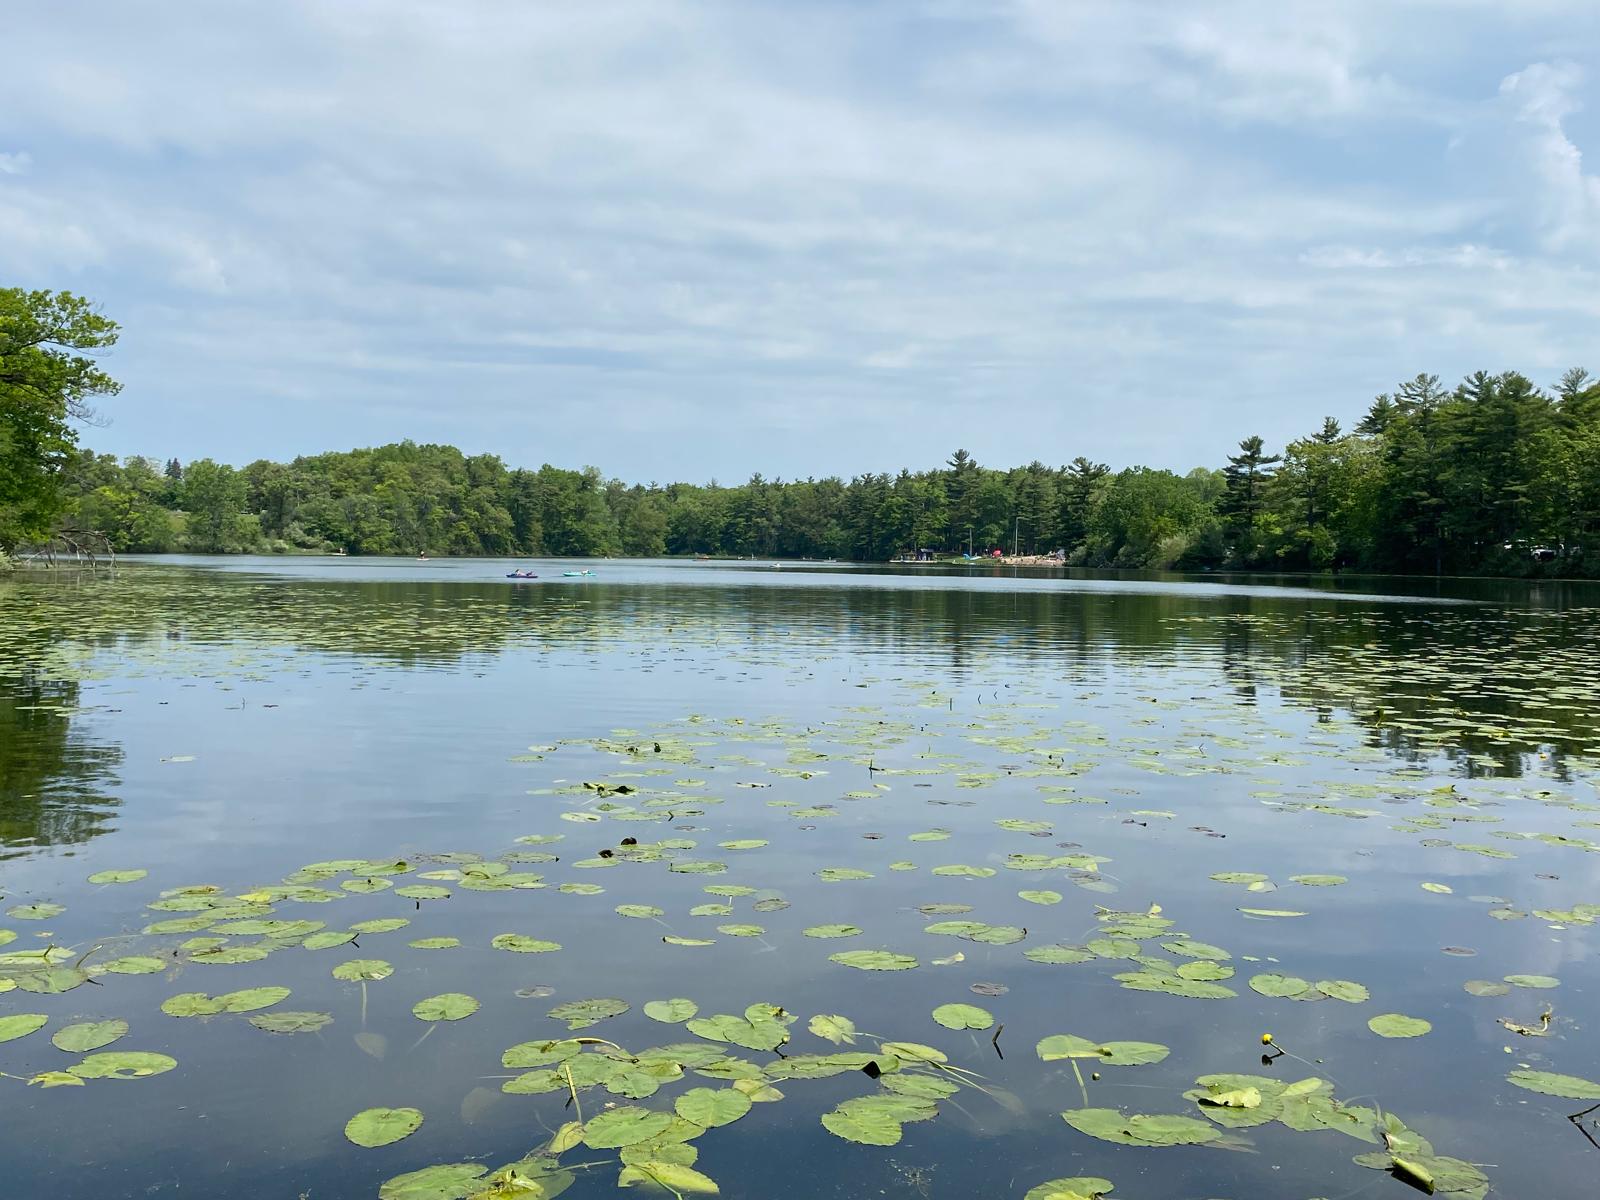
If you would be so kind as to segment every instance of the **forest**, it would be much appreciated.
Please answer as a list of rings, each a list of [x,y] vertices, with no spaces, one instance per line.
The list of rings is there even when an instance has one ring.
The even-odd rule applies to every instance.
[[[98,454],[80,445],[80,428],[98,423],[93,401],[121,390],[97,361],[118,340],[118,325],[72,294],[0,289],[0,556],[58,539],[88,538],[119,552],[341,552],[353,555],[631,556],[691,555],[879,561],[909,553],[1060,552],[1068,564],[1094,567],[1600,576],[1600,383],[1576,367],[1547,390],[1520,373],[1473,373],[1451,389],[1424,373],[1375,398],[1348,430],[1334,417],[1275,452],[1250,435],[1224,463],[1175,472],[1138,466],[1116,470],[1081,456],[1055,468],[1038,461],[1004,470],[981,465],[964,449],[929,469],[786,481],[754,475],[740,484],[628,484],[594,468],[510,467],[497,456],[409,442],[244,465]]]
[[[185,463],[78,452],[63,468],[76,527],[103,531],[120,551],[269,552],[345,551],[350,554],[588,556],[706,555],[883,560],[911,551],[1065,553],[1068,564],[1135,568],[1316,570],[1343,569],[1391,572],[1594,575],[1600,572],[1600,385],[1575,369],[1548,392],[1518,373],[1476,373],[1449,390],[1432,375],[1420,375],[1375,399],[1348,431],[1334,418],[1275,453],[1250,436],[1225,463],[1180,474],[1141,466],[1117,470],[1079,456],[1064,466],[985,467],[962,449],[933,469],[786,481],[754,475],[741,484],[627,484],[593,468],[511,468],[494,455],[469,456],[450,446],[399,444],[233,467],[204,459]]]

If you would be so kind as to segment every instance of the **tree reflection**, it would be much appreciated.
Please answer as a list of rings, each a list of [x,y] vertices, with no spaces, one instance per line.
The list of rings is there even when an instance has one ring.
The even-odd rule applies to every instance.
[[[0,860],[19,857],[44,848],[78,845],[107,830],[118,801],[106,792],[117,783],[116,770],[123,758],[120,748],[94,743],[73,726],[79,691],[77,683],[46,680],[31,672],[0,675]]]

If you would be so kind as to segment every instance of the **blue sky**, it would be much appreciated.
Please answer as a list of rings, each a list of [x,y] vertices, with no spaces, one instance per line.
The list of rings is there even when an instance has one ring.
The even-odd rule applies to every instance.
[[[1350,423],[1373,395],[1418,372],[1520,369],[1547,385],[1572,364],[1600,370],[1600,7],[1591,0],[1343,0],[1339,3],[1089,0],[728,3],[478,0],[11,0],[0,42],[0,284],[69,289],[94,297],[125,329],[110,366],[126,387],[85,440],[105,451],[245,461],[410,438],[497,453],[514,465],[594,465],[629,480],[803,476],[932,465],[963,445],[989,466],[1085,455],[1117,465],[1212,466],[1248,432],[1279,445],[1333,414]]]

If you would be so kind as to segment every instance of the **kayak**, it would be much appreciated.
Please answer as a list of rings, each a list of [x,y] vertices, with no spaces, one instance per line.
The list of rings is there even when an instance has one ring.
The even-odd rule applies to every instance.
[[[505,578],[512,579],[537,579],[539,576],[527,574],[508,573]]]
[[[592,570],[583,570],[581,571],[569,571],[563,572],[563,577],[583,577],[595,575]]]

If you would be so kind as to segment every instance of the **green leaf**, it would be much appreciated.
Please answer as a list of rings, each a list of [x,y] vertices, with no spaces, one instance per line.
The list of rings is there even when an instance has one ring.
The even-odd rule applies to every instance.
[[[128,1022],[118,1019],[69,1025],[58,1030],[51,1038],[52,1044],[62,1051],[80,1054],[99,1049],[128,1034],[129,1028]]]
[[[566,1021],[570,1030],[577,1030],[591,1026],[602,1020],[628,1012],[630,1005],[618,998],[592,998],[565,1003],[552,1008],[547,1015],[553,1018]]]
[[[854,868],[829,867],[821,869],[817,873],[818,878],[825,882],[849,881],[870,879],[874,877],[872,873]]]
[[[130,1079],[146,1077],[164,1073],[177,1067],[177,1061],[163,1054],[146,1052],[103,1052],[89,1055],[68,1069],[70,1073],[84,1079]]]
[[[619,1174],[618,1184],[622,1187],[630,1187],[640,1182],[667,1189],[679,1195],[718,1195],[719,1189],[715,1181],[688,1165],[653,1159],[630,1161]]]
[[[1544,1094],[1585,1101],[1600,1101],[1600,1084],[1579,1077],[1529,1069],[1518,1069],[1510,1072],[1507,1077],[1509,1082],[1521,1088]]]
[[[144,869],[133,869],[131,870],[106,870],[98,872],[89,876],[87,881],[93,884],[125,884],[139,881],[147,877],[148,871]]]
[[[215,1003],[220,1004],[223,1011],[235,1014],[257,1011],[279,1003],[290,995],[290,989],[282,986],[263,986],[222,994],[215,998]]]
[[[734,1089],[691,1088],[675,1101],[675,1110],[680,1117],[706,1128],[718,1127],[732,1123],[750,1111],[752,1103],[749,1097]]]
[[[651,919],[660,917],[664,915],[664,910],[654,906],[642,904],[622,904],[615,907],[615,912],[623,916],[642,919]]]
[[[334,967],[331,973],[334,978],[347,982],[385,979],[394,973],[394,967],[384,960],[368,959],[357,959],[347,961]]]
[[[403,1140],[421,1127],[424,1119],[422,1112],[412,1107],[395,1108],[371,1108],[356,1114],[345,1125],[344,1132],[347,1139],[356,1145],[368,1148],[382,1147]]]
[[[1463,984],[1464,990],[1476,997],[1495,997],[1507,995],[1511,990],[1510,986],[1502,982],[1483,980],[1469,980]]]
[[[427,950],[438,950],[456,948],[461,945],[460,940],[454,937],[444,936],[417,939],[407,943],[411,948]]]
[[[412,1008],[414,1016],[425,1021],[453,1021],[463,1019],[478,1011],[479,1003],[473,996],[460,993],[445,993],[418,1001]]]
[[[664,1023],[678,1023],[693,1018],[699,1011],[697,1003],[688,999],[677,998],[668,1000],[657,1000],[648,1002],[643,1005],[643,1011],[648,1018]]]
[[[1335,874],[1302,874],[1289,877],[1291,882],[1307,886],[1336,886],[1348,883],[1347,877]]]
[[[60,994],[74,989],[89,981],[88,973],[75,967],[54,966],[18,974],[14,978],[17,988],[37,994]]]
[[[867,1145],[890,1146],[898,1144],[902,1137],[902,1124],[882,1109],[853,1107],[847,1102],[820,1117],[821,1123],[828,1131],[845,1140]]]
[[[1355,982],[1344,980],[1320,980],[1315,985],[1316,990],[1334,999],[1350,1003],[1361,1003],[1370,999],[1370,991],[1364,986]]]
[[[918,960],[912,956],[884,951],[858,950],[837,953],[829,956],[830,961],[863,970],[895,971],[915,968],[918,964]]]
[[[1061,893],[1051,890],[1023,890],[1018,893],[1019,897],[1028,902],[1040,905],[1053,905],[1061,902],[1063,898]]]
[[[563,948],[558,942],[538,939],[518,934],[504,933],[496,936],[491,940],[491,945],[497,949],[520,953],[542,953],[559,951]]]
[[[26,905],[16,906],[7,910],[7,915],[20,920],[46,920],[60,915],[67,910],[63,906],[51,903],[36,903]]]
[[[822,939],[840,938],[860,935],[863,931],[858,926],[847,924],[824,924],[804,928],[804,936]]]
[[[638,1107],[620,1107],[602,1113],[590,1119],[584,1126],[583,1142],[593,1149],[618,1149],[654,1139],[670,1126],[673,1119],[672,1114]]]
[[[1271,878],[1265,874],[1249,872],[1218,872],[1210,874],[1210,878],[1215,881],[1233,884],[1245,885],[1266,882]]]
[[[378,1193],[381,1200],[463,1200],[469,1193],[477,1191],[477,1182],[487,1171],[483,1165],[471,1163],[436,1165],[394,1177],[382,1184]]]
[[[958,1030],[966,1029],[981,1030],[991,1028],[995,1022],[992,1014],[978,1006],[961,1003],[950,1003],[936,1007],[932,1013],[933,1019],[939,1024],[949,1029]]]
[[[1410,1017],[1400,1014],[1390,1013],[1373,1017],[1368,1022],[1368,1028],[1380,1036],[1387,1038],[1409,1038],[1423,1035],[1431,1031],[1432,1027],[1431,1023],[1423,1019]]]
[[[331,1014],[312,1012],[286,1012],[264,1013],[248,1018],[250,1024],[267,1032],[286,1034],[315,1033],[333,1021]]]
[[[351,931],[357,934],[378,934],[396,931],[409,925],[410,921],[405,918],[381,918],[354,923],[349,927]]]
[[[1072,1035],[1054,1035],[1037,1042],[1036,1051],[1042,1061],[1057,1061],[1065,1059],[1091,1059],[1110,1065],[1127,1066],[1144,1065],[1163,1061],[1170,1053],[1170,1048],[1161,1044],[1137,1041],[1117,1041],[1098,1043]]]
[[[1146,1146],[1198,1145],[1217,1140],[1221,1135],[1215,1125],[1189,1117],[1162,1115],[1125,1115],[1114,1109],[1087,1108],[1062,1112],[1062,1117],[1072,1127],[1091,1136],[1119,1144]]]
[[[215,999],[204,993],[194,992],[174,995],[163,1001],[160,1007],[162,1012],[177,1018],[202,1017],[217,1015],[222,1012],[225,1006],[220,1000]]]
[[[1054,1180],[1034,1187],[1027,1192],[1022,1200],[1099,1200],[1112,1190],[1113,1184],[1109,1180],[1093,1177],[1074,1177]]]
[[[12,1041],[37,1031],[48,1023],[49,1016],[41,1014],[17,1014],[8,1016],[0,1017],[0,1043]]]
[[[1503,976],[1504,982],[1520,987],[1532,989],[1551,989],[1560,986],[1560,980],[1552,976],[1539,975],[1517,974]]]
[[[854,1044],[856,1032],[855,1024],[848,1018],[836,1015],[819,1015],[811,1017],[808,1027],[811,1033],[837,1044]]]
[[[165,969],[166,965],[162,960],[148,956],[128,956],[104,962],[101,966],[101,970],[116,974],[126,974],[130,975],[159,973]]]
[[[1032,961],[1047,964],[1071,964],[1092,961],[1096,956],[1089,951],[1075,947],[1058,945],[1045,945],[1031,948],[1023,952],[1025,957]]]
[[[1249,982],[1251,989],[1265,996],[1283,998],[1292,998],[1308,991],[1312,986],[1309,981],[1295,977],[1272,973],[1254,975]]]

